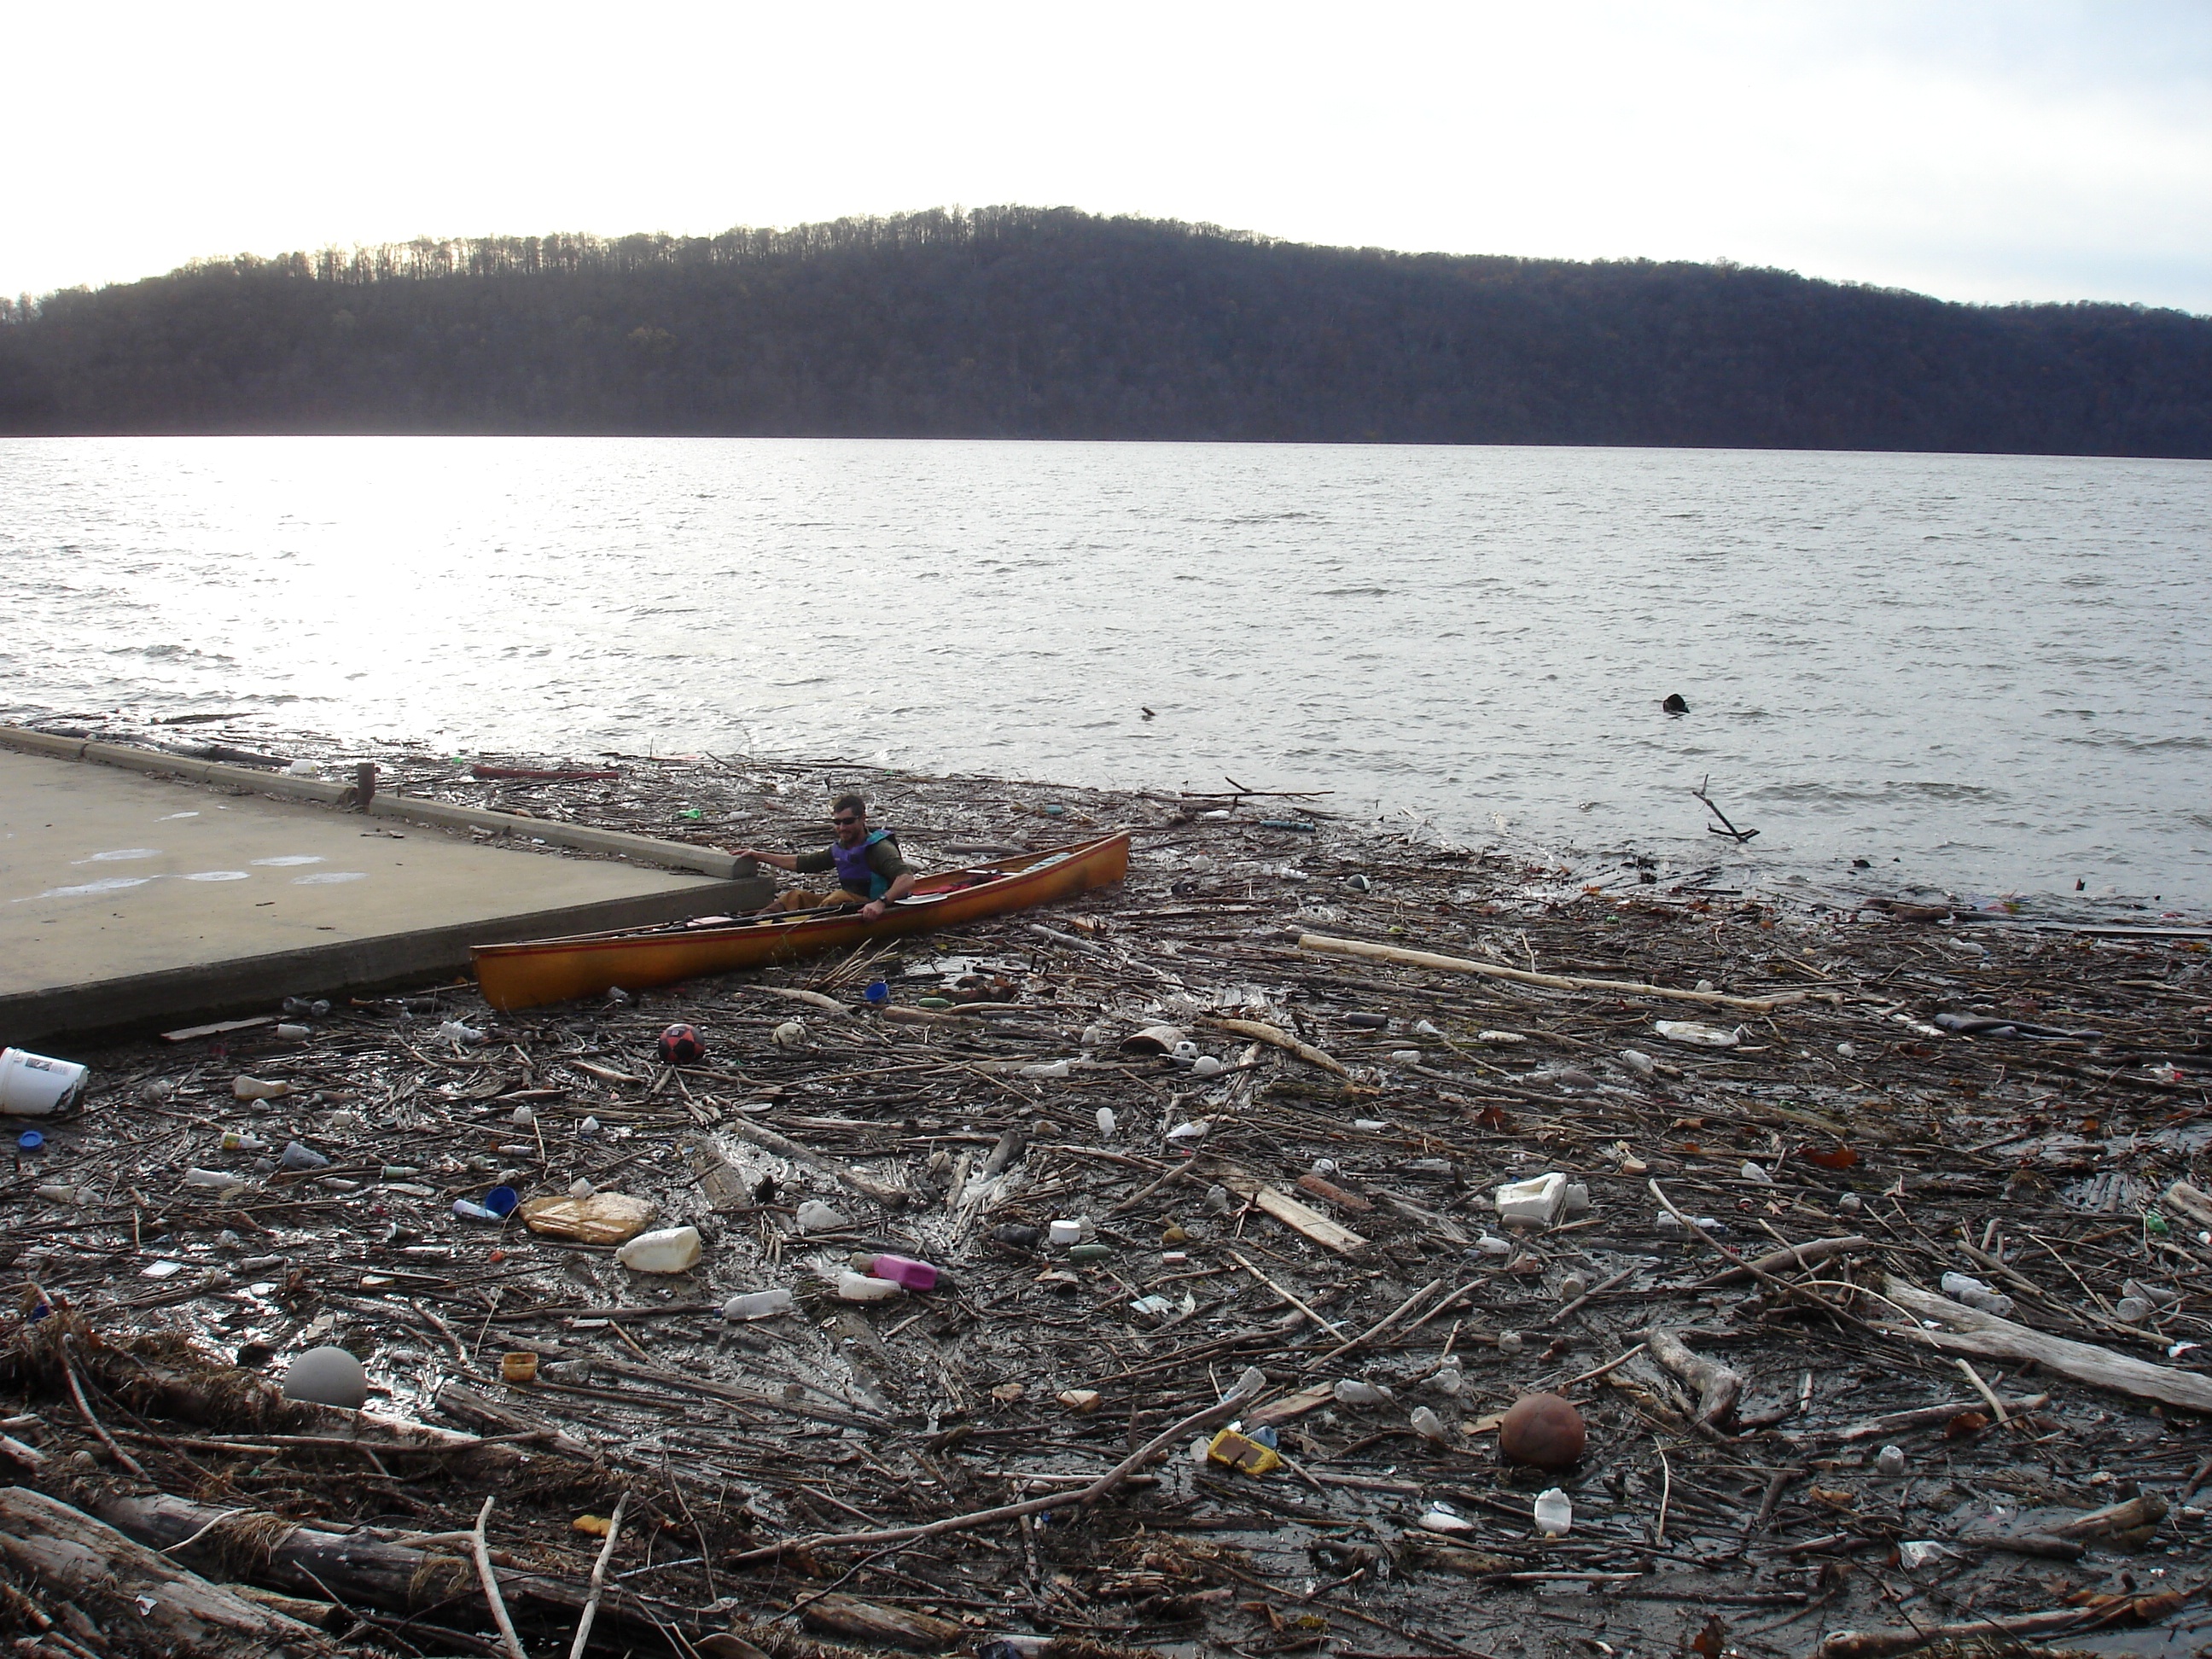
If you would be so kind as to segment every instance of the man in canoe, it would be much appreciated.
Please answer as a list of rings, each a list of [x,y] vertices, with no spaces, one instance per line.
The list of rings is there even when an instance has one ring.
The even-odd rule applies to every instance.
[[[834,801],[830,817],[836,836],[830,848],[793,855],[755,848],[740,849],[737,855],[794,873],[811,874],[836,871],[839,886],[824,896],[800,889],[783,893],[757,915],[831,906],[858,905],[863,920],[878,920],[889,904],[906,896],[915,883],[915,872],[902,860],[889,831],[868,830],[864,799],[855,793],[845,793]]]

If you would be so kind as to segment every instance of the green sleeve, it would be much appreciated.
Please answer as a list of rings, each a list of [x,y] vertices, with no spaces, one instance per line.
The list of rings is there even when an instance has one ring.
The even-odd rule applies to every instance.
[[[911,872],[911,867],[901,856],[891,842],[887,839],[873,843],[868,849],[869,867],[875,874],[890,881]]]
[[[817,851],[803,853],[796,855],[795,872],[800,873],[816,873],[832,870],[836,866],[833,854],[826,849]]]

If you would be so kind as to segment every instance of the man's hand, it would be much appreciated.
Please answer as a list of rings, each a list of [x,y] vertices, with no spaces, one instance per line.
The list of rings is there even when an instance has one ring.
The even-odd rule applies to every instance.
[[[860,915],[863,920],[872,922],[880,919],[888,908],[885,901],[879,899],[869,902],[860,908]]]

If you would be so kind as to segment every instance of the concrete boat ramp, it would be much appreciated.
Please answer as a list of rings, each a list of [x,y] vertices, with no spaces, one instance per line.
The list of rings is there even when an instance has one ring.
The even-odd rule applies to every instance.
[[[284,995],[330,996],[465,971],[471,945],[625,927],[765,902],[771,884],[714,850],[380,793],[369,812],[338,806],[342,787],[0,727],[0,1042],[12,1046],[272,1011]],[[555,837],[624,860],[569,858],[527,848],[527,840]]]

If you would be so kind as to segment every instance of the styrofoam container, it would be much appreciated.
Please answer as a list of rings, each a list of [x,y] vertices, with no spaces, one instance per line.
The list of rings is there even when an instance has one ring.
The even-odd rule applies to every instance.
[[[1567,1177],[1557,1171],[1499,1186],[1495,1192],[1495,1206],[1501,1220],[1526,1222],[1545,1226],[1552,1225],[1565,1203]]]
[[[11,1048],[0,1050],[0,1114],[44,1117],[65,1109],[82,1089],[89,1073],[84,1066]]]

